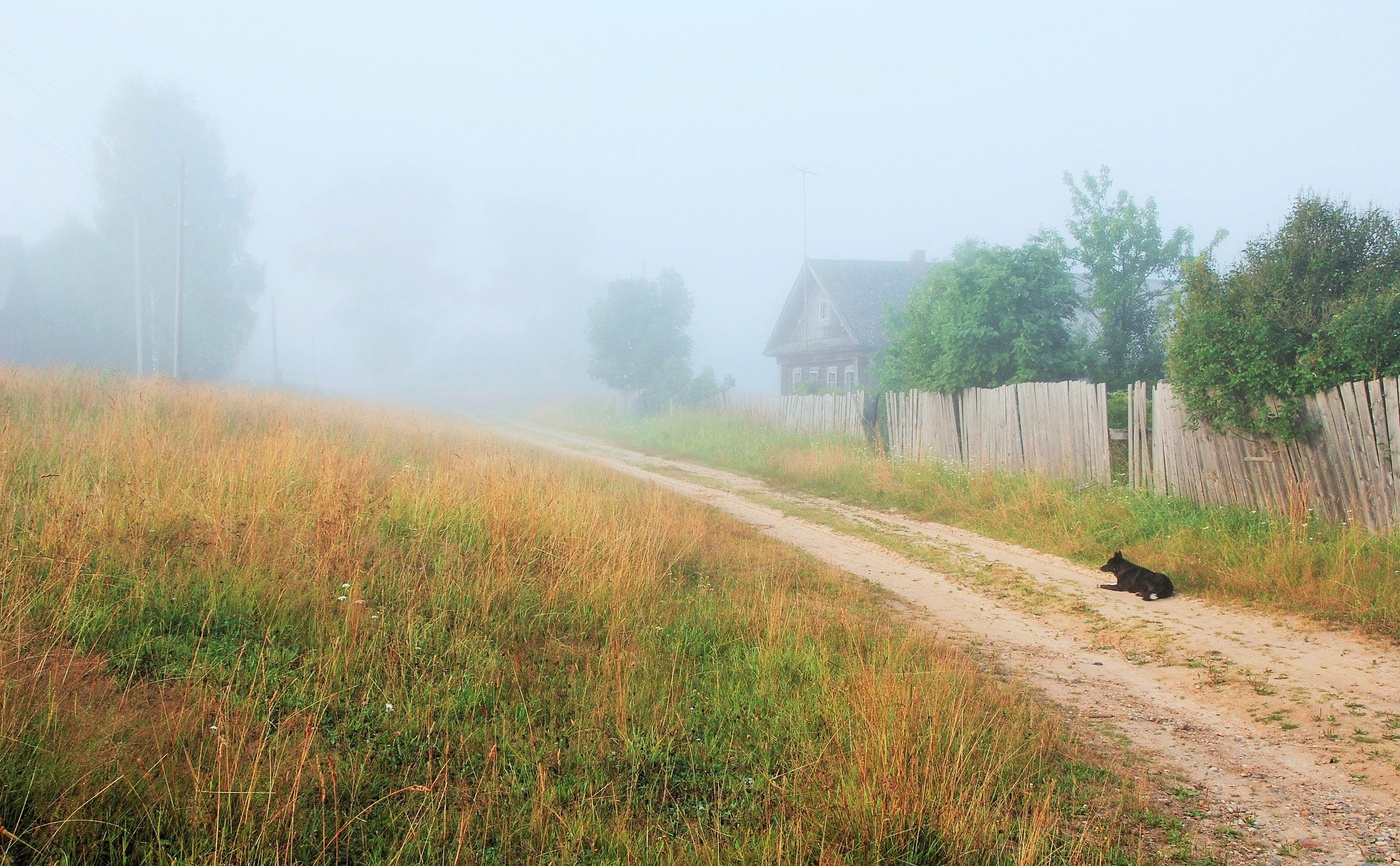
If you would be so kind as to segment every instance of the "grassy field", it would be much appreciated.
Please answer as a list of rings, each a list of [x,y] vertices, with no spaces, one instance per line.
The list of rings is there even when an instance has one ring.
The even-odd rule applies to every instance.
[[[790,434],[714,413],[683,411],[640,419],[597,410],[577,409],[551,416],[554,421],[642,449],[694,459],[768,481],[778,487],[884,508],[963,527],[1098,567],[1118,548],[1129,558],[1171,575],[1179,588],[1191,594],[1357,626],[1372,633],[1400,641],[1400,533],[1377,535],[1361,527],[1341,527],[1321,522],[1293,525],[1285,519],[1238,508],[1203,507],[1178,497],[1160,497],[1120,486],[1077,489],[1072,485],[1033,477],[964,471],[934,463],[892,463],[862,441],[846,437],[819,438]]]
[[[702,507],[585,465],[545,456],[455,421],[270,395],[0,368],[0,861],[182,863],[1120,863],[1153,861],[1171,823],[1146,811],[1134,783],[1115,774],[1053,715],[955,650],[899,623],[881,596]]]

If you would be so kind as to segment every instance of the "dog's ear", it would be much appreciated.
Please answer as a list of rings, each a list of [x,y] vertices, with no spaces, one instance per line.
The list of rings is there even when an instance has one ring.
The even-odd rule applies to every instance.
[[[1120,550],[1116,550],[1113,555],[1114,558],[1122,558],[1122,551]]]

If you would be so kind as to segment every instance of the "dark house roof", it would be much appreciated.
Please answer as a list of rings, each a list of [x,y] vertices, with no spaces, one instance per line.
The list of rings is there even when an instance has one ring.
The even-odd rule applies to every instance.
[[[888,311],[902,309],[907,303],[911,289],[925,279],[931,266],[918,253],[908,261],[882,261],[807,259],[792,288],[764,352],[768,356],[779,356],[821,349],[820,343],[831,342],[831,347],[844,346],[874,351],[887,344],[886,327]],[[847,335],[825,341],[792,340],[793,334],[805,307],[807,282],[808,278],[825,293]]]

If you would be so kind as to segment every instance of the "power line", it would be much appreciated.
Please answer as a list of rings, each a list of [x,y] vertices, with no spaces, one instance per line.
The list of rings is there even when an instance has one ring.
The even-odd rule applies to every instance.
[[[0,49],[6,52],[43,82],[55,93],[68,102],[71,106],[80,110],[79,103],[67,94],[20,55],[4,43],[0,41]],[[0,63],[4,67],[29,87],[52,104],[68,117],[89,132],[100,137],[100,133],[90,125],[69,112],[50,97],[40,91],[16,72],[4,64]]]
[[[102,137],[100,133],[91,126],[75,116],[51,97],[40,90],[4,62],[0,60],[0,68],[9,72],[19,81],[49,103],[67,118],[94,136],[100,141]]]
[[[127,200],[127,203],[134,206],[140,199],[113,177],[102,175],[85,165],[79,160],[51,143],[41,136],[29,129],[7,114],[0,112],[0,119],[4,120],[54,154],[79,170],[100,182],[110,183],[117,193]]]
[[[75,167],[98,180],[104,180],[97,173],[83,164],[76,158],[51,143],[38,134],[29,129],[7,114],[0,112],[0,118],[5,120],[18,130],[34,140],[54,154]]]

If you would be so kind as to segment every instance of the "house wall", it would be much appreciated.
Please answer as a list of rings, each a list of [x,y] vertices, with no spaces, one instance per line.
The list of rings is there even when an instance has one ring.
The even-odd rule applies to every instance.
[[[793,377],[794,368],[800,371],[802,384],[810,387],[814,380],[819,390],[849,391],[865,389],[872,385],[868,358],[854,345],[832,350],[779,357],[780,393],[785,395],[794,393],[797,385]],[[841,340],[853,344],[854,340],[842,324],[833,303],[808,272],[803,274],[803,307],[789,337],[791,343]],[[835,384],[831,385],[830,380],[833,369],[835,373]],[[848,380],[848,369],[854,376],[854,381]]]
[[[816,371],[816,387],[822,390],[849,391],[870,389],[874,384],[869,358],[863,353],[845,352],[787,356],[778,359],[780,382],[780,394],[786,395],[795,393],[796,387],[793,376],[794,369],[800,372],[802,384],[809,385],[813,381],[811,372]],[[829,385],[829,374],[834,370],[836,374],[836,386]],[[849,368],[854,375],[854,382],[848,381],[847,374]]]

